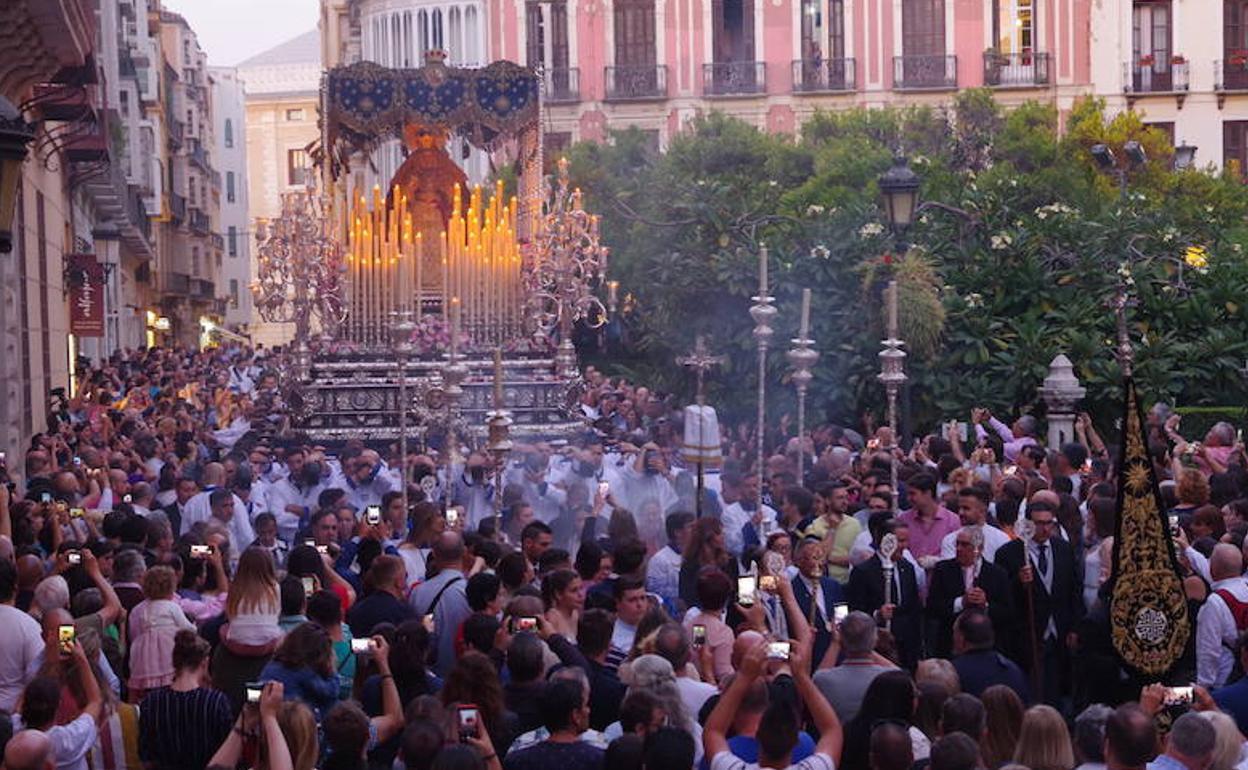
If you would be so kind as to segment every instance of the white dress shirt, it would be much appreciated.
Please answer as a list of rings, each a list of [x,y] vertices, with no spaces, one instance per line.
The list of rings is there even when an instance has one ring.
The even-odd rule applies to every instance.
[[[1238,634],[1234,618],[1225,601],[1214,592],[1225,589],[1240,602],[1248,602],[1248,584],[1243,577],[1233,577],[1213,583],[1210,594],[1198,613],[1196,636],[1197,684],[1209,689],[1224,686],[1234,665],[1234,650]]]

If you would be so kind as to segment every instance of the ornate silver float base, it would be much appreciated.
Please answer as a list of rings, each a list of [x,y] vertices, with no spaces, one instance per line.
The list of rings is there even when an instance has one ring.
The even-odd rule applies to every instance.
[[[310,382],[298,389],[302,402],[294,412],[294,428],[318,443],[337,444],[356,439],[371,443],[396,440],[399,435],[399,404],[398,365],[391,355],[358,353],[338,356],[318,355],[312,363]],[[582,382],[557,378],[552,358],[512,358],[503,359],[503,407],[512,414],[511,436],[524,442],[565,438],[588,428],[577,405]],[[448,412],[441,374],[447,361],[416,358],[406,364],[408,400],[408,437],[419,440],[428,432],[436,435],[442,429]],[[461,361],[469,370],[459,402],[459,427],[468,432],[476,446],[485,436],[487,413],[493,409],[493,361],[471,355]]]

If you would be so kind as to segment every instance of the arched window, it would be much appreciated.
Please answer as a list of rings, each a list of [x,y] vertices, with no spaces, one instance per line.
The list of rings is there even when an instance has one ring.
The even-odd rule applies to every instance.
[[[443,11],[439,8],[435,8],[432,13],[432,42],[434,48],[445,50],[445,45],[443,31]]]
[[[234,145],[233,130],[232,119],[226,117],[224,124],[224,146],[231,149]]]
[[[478,13],[475,5],[470,5],[466,8],[464,17],[465,39],[464,57],[466,62],[475,65],[480,65],[480,54],[478,48]]]
[[[464,64],[461,13],[459,6],[453,6],[448,13],[448,46],[451,61],[457,65]]]
[[[422,9],[418,11],[417,19],[418,23],[420,50],[420,55],[423,61],[424,54],[431,48],[431,42],[429,24],[428,11]]]

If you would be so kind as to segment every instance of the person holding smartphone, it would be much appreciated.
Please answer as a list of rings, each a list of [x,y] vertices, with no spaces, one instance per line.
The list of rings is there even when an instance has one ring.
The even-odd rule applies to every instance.
[[[727,574],[714,566],[706,566],[699,571],[696,584],[698,603],[686,613],[683,624],[697,648],[699,658],[703,649],[709,650],[712,662],[710,673],[715,681],[721,681],[733,672],[732,653],[734,638],[733,630],[724,622],[723,615],[733,594],[733,584]]]

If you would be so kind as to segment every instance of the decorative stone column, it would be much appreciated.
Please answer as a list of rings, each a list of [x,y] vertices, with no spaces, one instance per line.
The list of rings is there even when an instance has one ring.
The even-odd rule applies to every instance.
[[[1052,449],[1059,449],[1062,444],[1074,441],[1074,424],[1078,405],[1087,391],[1079,382],[1074,373],[1071,361],[1063,354],[1059,354],[1051,362],[1048,375],[1039,390],[1039,396],[1047,403],[1048,447]]]

